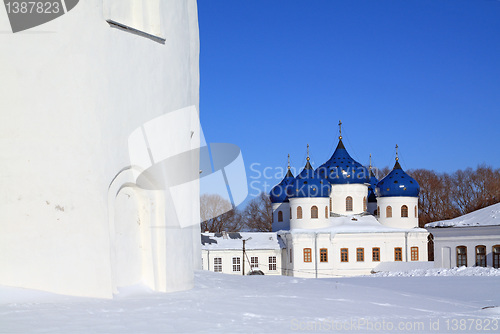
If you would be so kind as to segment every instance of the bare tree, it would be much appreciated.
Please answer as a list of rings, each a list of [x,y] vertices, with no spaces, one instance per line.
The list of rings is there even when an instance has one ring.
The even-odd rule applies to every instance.
[[[264,232],[272,232],[272,205],[268,195],[262,192],[259,196],[251,200],[246,207],[243,212],[242,216],[245,224],[247,228],[253,231]]]
[[[237,209],[233,209],[231,203],[217,194],[203,194],[200,198],[200,214],[202,222],[201,225],[201,231],[204,232],[206,231],[220,233],[223,231],[228,231],[233,232],[241,230],[242,224],[241,214]]]

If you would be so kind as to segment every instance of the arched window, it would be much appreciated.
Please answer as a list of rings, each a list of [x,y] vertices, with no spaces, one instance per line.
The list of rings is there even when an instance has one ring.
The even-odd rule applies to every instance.
[[[485,267],[487,266],[486,253],[486,246],[482,245],[478,245],[477,247],[476,245],[476,262],[475,264],[476,266]]]
[[[363,211],[367,211],[367,200],[365,196],[363,199]]]
[[[298,206],[297,209],[297,219],[302,219],[302,210],[301,206]]]
[[[328,218],[328,206],[325,206],[325,218]]]
[[[408,207],[405,205],[404,204],[401,208],[401,217],[408,217]]]
[[[457,246],[456,249],[457,267],[466,266],[467,266],[467,247],[465,246]]]
[[[492,248],[493,266],[495,268],[500,268],[500,245],[496,245]]]
[[[332,211],[332,197],[331,199],[330,197],[329,202],[330,211]]]
[[[318,207],[316,206],[312,206],[311,209],[311,218],[313,218],[317,219],[318,217]]]
[[[392,217],[392,208],[391,206],[387,206],[386,209],[386,217],[388,218]]]
[[[280,211],[278,211],[278,222],[282,222],[283,220],[283,213],[280,209]]]
[[[415,218],[418,218],[418,209],[416,205],[415,205],[414,209],[415,213],[414,211],[415,215]]]
[[[380,217],[380,208],[378,205],[377,208],[375,215],[378,217]]]
[[[353,211],[353,200],[351,196],[347,196],[349,197],[346,197],[346,211]]]

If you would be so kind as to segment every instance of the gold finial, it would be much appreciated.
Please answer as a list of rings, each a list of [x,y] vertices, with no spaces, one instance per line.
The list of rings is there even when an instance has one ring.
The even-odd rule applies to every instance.
[[[309,161],[310,160],[309,155],[309,144],[307,144],[307,161]]]
[[[371,172],[372,168],[372,156],[370,152],[369,159],[369,169]]]
[[[290,170],[290,154],[288,154],[288,170]]]
[[[397,144],[396,143],[395,149],[396,147],[396,161],[400,160],[399,159],[398,154],[398,148],[399,148]]]
[[[339,121],[339,125],[338,123],[339,127],[339,139],[342,139],[342,123],[340,119]]]

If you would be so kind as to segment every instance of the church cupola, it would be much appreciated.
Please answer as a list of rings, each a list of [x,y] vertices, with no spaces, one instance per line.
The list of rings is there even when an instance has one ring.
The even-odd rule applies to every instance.
[[[310,198],[325,197],[329,197],[331,188],[327,180],[323,178],[316,172],[315,172],[310,163],[309,153],[307,159],[306,165],[303,169],[292,182],[290,187],[288,187],[288,198],[306,197]],[[308,149],[309,151],[309,144]]]
[[[420,189],[419,185],[416,180],[409,176],[401,167],[398,156],[396,156],[396,162],[392,171],[377,184],[377,195],[380,197],[407,196],[408,197],[418,197]],[[395,148],[398,148],[397,144]]]
[[[288,154],[288,163],[287,172],[285,176],[280,183],[275,186],[270,192],[270,201],[273,203],[279,203],[288,202],[287,189],[288,186],[293,182],[294,178],[293,174],[291,171],[289,158],[291,157]]]

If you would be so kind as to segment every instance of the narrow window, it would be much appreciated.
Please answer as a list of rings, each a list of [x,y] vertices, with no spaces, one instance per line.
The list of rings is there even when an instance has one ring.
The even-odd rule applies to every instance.
[[[381,207],[377,206],[376,215],[378,217],[380,217],[380,208]]]
[[[408,217],[408,207],[405,205],[404,204],[401,208],[401,217]]]
[[[330,211],[332,211],[332,198],[330,198],[329,201]]]
[[[376,247],[374,248],[372,248],[372,261],[375,262],[379,262],[380,260],[380,248]]]
[[[414,211],[415,218],[418,218],[418,209],[416,205],[415,204]]]
[[[271,271],[275,271],[277,269],[276,264],[276,256],[270,256],[269,259],[269,270]]]
[[[289,262],[292,263],[293,258],[292,254],[293,256],[292,248],[290,248]]]
[[[457,267],[466,266],[467,266],[467,247],[465,246],[459,246],[456,248],[457,260]]]
[[[418,247],[411,247],[411,261],[418,261],[419,259],[419,252]]]
[[[233,257],[232,262],[233,260],[233,272],[237,272],[241,271],[240,262],[240,257]]]
[[[311,256],[311,248],[304,248],[303,253],[304,262],[310,262],[312,261]]]
[[[220,258],[216,257],[215,259],[214,257],[214,272],[222,272],[222,258]]]
[[[357,248],[356,251],[356,258],[357,262],[363,262],[364,260],[364,248]]]
[[[386,218],[388,218],[392,217],[392,208],[391,206],[387,206],[386,209]]]
[[[478,245],[480,246],[476,246],[476,266],[485,267],[487,266],[486,251],[486,246],[482,245]]]
[[[292,219],[292,209],[290,206],[289,210],[290,208],[290,219]]]
[[[500,268],[500,245],[495,245],[492,250],[493,260],[493,267],[496,268]]]
[[[367,211],[367,200],[365,196],[363,199],[363,211]]]
[[[398,247],[397,246],[394,250],[394,261],[402,261],[402,248]]]
[[[325,248],[321,248],[320,251],[320,262],[328,262],[328,250]]]
[[[302,210],[301,206],[298,206],[297,209],[297,219],[302,219]]]
[[[325,218],[328,218],[328,206],[325,206]]]
[[[316,219],[318,218],[318,207],[316,206],[312,206],[311,209],[311,218]]]
[[[251,268],[258,268],[258,257],[251,257]]]
[[[349,197],[346,197],[346,211],[353,211],[353,200],[351,196],[347,196]]]
[[[341,251],[341,262],[348,262],[348,249],[346,248],[342,248]]]
[[[283,213],[282,211],[278,211],[278,222],[283,222]]]

